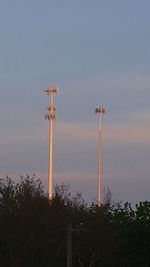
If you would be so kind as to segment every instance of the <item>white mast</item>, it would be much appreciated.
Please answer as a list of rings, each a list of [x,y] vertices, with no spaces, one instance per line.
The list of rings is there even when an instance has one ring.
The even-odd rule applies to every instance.
[[[49,151],[48,168],[48,197],[50,201],[52,198],[52,165],[53,147],[53,119],[57,118],[55,112],[54,114],[55,108],[53,104],[53,94],[58,92],[59,90],[59,88],[51,85],[44,91],[50,96],[50,103],[48,107],[49,114],[45,115],[45,119],[48,119],[49,121]]]
[[[106,113],[105,112],[105,110],[102,106],[100,107],[95,109],[95,113],[99,113],[99,122],[98,137],[98,204],[99,208],[101,204],[101,159],[102,143],[102,139],[101,141],[102,137],[102,114]]]

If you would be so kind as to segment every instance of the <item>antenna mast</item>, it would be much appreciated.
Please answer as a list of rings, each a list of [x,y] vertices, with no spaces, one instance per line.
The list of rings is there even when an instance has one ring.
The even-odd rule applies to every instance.
[[[98,207],[100,207],[101,203],[101,157],[102,143],[102,139],[101,141],[102,137],[102,114],[106,113],[105,112],[105,110],[102,106],[100,107],[95,109],[95,113],[98,113],[99,115],[99,123],[98,138]]]
[[[48,119],[49,121],[49,151],[48,168],[48,197],[50,201],[52,198],[52,167],[53,149],[53,120],[56,119],[55,108],[53,104],[53,95],[54,93],[58,93],[59,89],[58,87],[53,87],[55,86],[50,85],[45,91],[50,98],[50,103],[48,107],[49,114],[45,115],[45,119]]]

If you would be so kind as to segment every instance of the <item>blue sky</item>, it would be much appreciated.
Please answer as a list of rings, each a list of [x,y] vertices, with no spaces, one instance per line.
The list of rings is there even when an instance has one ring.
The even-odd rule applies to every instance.
[[[89,200],[96,200],[97,194],[97,133],[98,121],[94,112],[95,108],[102,104],[106,109],[106,113],[103,119],[103,159],[102,182],[103,189],[109,185],[116,200],[130,201],[135,202],[149,198],[150,179],[149,174],[150,148],[150,109],[149,105],[150,99],[150,19],[149,15],[150,1],[128,0],[102,0],[75,0],[46,0],[42,1],[38,0],[0,0],[0,7],[0,103],[0,123],[1,127],[0,142],[0,176],[9,175],[17,178],[21,174],[30,174],[34,173],[41,178],[46,188],[47,184],[48,127],[48,123],[43,119],[49,100],[43,91],[50,83],[60,86],[60,93],[54,99],[57,110],[57,120],[54,127],[54,183],[68,182],[72,191],[81,190],[85,198]]]

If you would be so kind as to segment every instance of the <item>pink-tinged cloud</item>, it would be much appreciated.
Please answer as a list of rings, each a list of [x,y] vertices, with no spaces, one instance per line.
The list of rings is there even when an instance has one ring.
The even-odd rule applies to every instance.
[[[131,113],[130,116],[126,122],[122,121],[118,123],[110,123],[110,124],[106,126],[105,133],[105,140],[108,141],[116,143],[126,144],[130,144],[130,143],[134,144],[145,145],[150,145],[150,113],[146,112],[142,112],[144,113]]]
[[[117,121],[111,122],[107,122],[105,121],[103,128],[103,140],[107,142],[118,144],[131,144],[129,143],[136,144],[150,144],[150,113],[147,112],[143,113],[135,114],[131,113],[129,118],[128,119],[128,120],[116,122]],[[69,143],[69,141],[70,141],[74,143],[81,143],[97,141],[97,137],[98,125],[95,123],[65,123],[63,124],[58,124],[56,127],[56,134],[58,137],[63,139],[67,138]]]
[[[59,173],[55,175],[55,174],[54,172],[54,177],[55,181],[62,182],[64,181],[69,182],[73,180],[79,181],[78,182],[82,180],[87,181],[91,180],[94,178],[92,177],[96,175],[94,174],[93,176],[93,172],[79,171],[72,170],[72,171],[65,172]],[[97,178],[97,175],[96,176]]]
[[[108,113],[103,124],[103,141],[106,142],[118,144],[142,144],[150,144],[150,112],[142,112],[140,113],[129,113],[127,120],[115,121],[114,114],[113,117],[114,121],[107,121]],[[66,122],[63,123],[58,121],[54,125],[54,139],[55,137],[59,143],[60,139],[62,144],[65,140],[73,145],[78,144],[84,144],[86,143],[90,144],[97,142],[97,137],[98,125],[96,121],[92,123],[82,122],[74,122],[70,123]],[[25,124],[24,127],[15,132],[10,134],[9,131],[3,134],[3,131],[1,134],[0,143],[1,145],[16,144],[22,144],[31,142],[48,143],[48,122],[46,125],[44,121],[39,121],[32,127],[28,127],[28,123]]]
[[[7,145],[16,144],[16,145],[33,142],[45,142],[46,139],[47,141],[48,132],[48,128],[45,124],[44,119],[43,121],[39,119],[34,119],[29,121],[25,120],[17,121],[19,122],[14,121],[13,127],[6,130],[2,129],[0,139],[0,145]]]

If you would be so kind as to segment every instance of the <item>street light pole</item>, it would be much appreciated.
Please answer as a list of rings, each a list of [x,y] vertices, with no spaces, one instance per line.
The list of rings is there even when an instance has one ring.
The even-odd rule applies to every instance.
[[[102,114],[106,113],[105,112],[105,110],[102,106],[100,107],[95,109],[95,113],[98,113],[99,115],[99,122],[98,137],[98,207],[100,207],[101,203],[101,163],[102,159],[101,161],[102,143]]]

